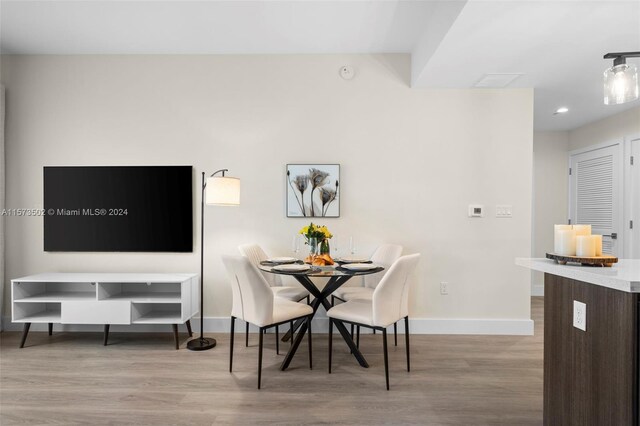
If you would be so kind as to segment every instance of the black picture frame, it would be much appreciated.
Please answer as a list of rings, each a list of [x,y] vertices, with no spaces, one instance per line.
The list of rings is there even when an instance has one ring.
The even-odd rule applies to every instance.
[[[291,218],[340,218],[340,201],[342,188],[340,180],[340,164],[330,163],[314,164],[288,163],[286,167],[286,217]],[[301,176],[306,176],[306,184],[304,178]]]

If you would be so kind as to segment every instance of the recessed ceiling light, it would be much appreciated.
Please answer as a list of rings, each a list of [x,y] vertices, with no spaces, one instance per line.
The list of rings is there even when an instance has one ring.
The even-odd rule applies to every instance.
[[[566,113],[570,110],[566,107],[560,107],[555,111],[554,115]]]

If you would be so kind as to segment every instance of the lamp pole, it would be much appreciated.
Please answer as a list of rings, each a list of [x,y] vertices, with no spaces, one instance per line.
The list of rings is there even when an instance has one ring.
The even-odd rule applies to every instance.
[[[189,350],[198,351],[207,350],[215,347],[217,342],[214,338],[205,338],[203,334],[204,332],[203,324],[204,320],[204,249],[204,217],[205,195],[206,183],[205,176],[205,172],[202,172],[201,208],[201,237],[200,282],[200,337],[193,339],[187,343],[187,347]],[[222,169],[213,173],[210,177],[214,177],[217,173],[222,173],[222,178],[228,169]]]

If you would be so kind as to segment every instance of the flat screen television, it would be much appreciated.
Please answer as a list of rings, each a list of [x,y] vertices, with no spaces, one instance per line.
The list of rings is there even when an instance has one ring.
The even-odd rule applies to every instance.
[[[193,252],[193,179],[192,166],[121,166],[111,167],[97,166],[81,167],[44,167],[44,250],[50,252]]]

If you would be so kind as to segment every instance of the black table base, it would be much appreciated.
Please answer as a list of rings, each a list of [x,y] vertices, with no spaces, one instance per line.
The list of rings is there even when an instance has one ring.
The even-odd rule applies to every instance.
[[[330,278],[323,289],[319,290],[307,275],[295,274],[294,276],[304,288],[308,290],[314,298],[311,302],[314,317],[321,304],[327,311],[332,307],[327,298],[336,290],[350,279],[352,275],[335,276]],[[336,320],[334,324],[351,350],[353,355],[361,366],[365,368],[369,368],[369,365],[353,340],[351,334],[347,329],[342,322]],[[299,325],[299,332],[295,337],[292,345],[285,357],[280,368],[283,371],[287,369],[306,333],[307,329],[307,325],[306,321],[302,321],[294,326],[294,330]]]

